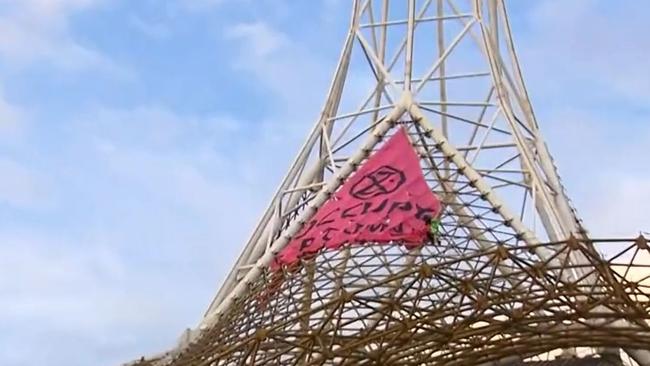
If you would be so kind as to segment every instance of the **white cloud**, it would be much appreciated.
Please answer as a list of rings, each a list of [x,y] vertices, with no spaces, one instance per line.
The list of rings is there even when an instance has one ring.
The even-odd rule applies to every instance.
[[[526,22],[530,32],[524,43],[519,44],[525,59],[524,70],[535,82],[560,95],[566,93],[567,89],[560,86],[557,80],[571,81],[571,89],[584,85],[607,89],[607,93],[615,92],[626,99],[647,104],[650,99],[650,75],[647,71],[647,66],[650,62],[650,54],[646,51],[650,46],[650,40],[647,36],[647,21],[643,11],[638,11],[638,2],[622,2],[612,7],[608,2],[580,0],[568,2],[558,11],[557,2],[551,0],[536,2],[530,11]]]
[[[15,105],[6,100],[0,91],[0,141],[7,143],[11,143],[20,138],[26,126],[27,120],[26,112],[21,108]]]
[[[237,24],[226,30],[225,34],[227,39],[244,42],[241,48],[245,55],[256,58],[261,58],[269,56],[277,52],[281,52],[282,48],[286,48],[291,47],[288,37],[284,34],[262,22],[256,22],[252,23],[243,23]]]
[[[56,237],[50,233],[37,233],[32,228],[28,231],[3,231],[0,235],[0,268],[12,275],[0,277],[0,310],[3,324],[11,331],[0,334],[0,356],[4,364],[20,366],[33,364],[100,365],[114,365],[123,363],[126,351],[135,355],[144,344],[160,344],[164,338],[155,332],[162,327],[179,328],[183,326],[179,319],[169,318],[168,314],[183,312],[184,302],[179,299],[172,301],[165,294],[167,287],[165,281],[143,275],[126,266],[124,258],[119,256],[114,249],[102,244],[100,238],[91,238],[82,245],[71,242],[71,238]],[[77,344],[76,349],[69,346],[71,341]],[[40,351],[33,352],[37,344]]]
[[[228,0],[180,0],[181,3],[186,9],[195,11],[199,10],[203,10],[215,7],[222,4]]]
[[[107,205],[110,212],[125,212],[115,219],[132,220],[129,228],[142,220],[141,215],[149,215],[152,220],[184,220],[174,222],[164,229],[170,233],[165,240],[175,250],[181,250],[171,236],[177,235],[183,247],[207,245],[201,249],[204,253],[217,253],[226,263],[235,258],[248,231],[277,183],[298,139],[283,126],[262,122],[235,121],[228,117],[201,117],[174,113],[162,107],[141,107],[133,109],[121,110],[100,108],[88,111],[68,128],[80,144],[72,154],[84,156],[85,164],[99,170],[93,172],[79,171],[77,180],[88,180],[87,176],[102,177],[96,184],[109,184],[102,188],[93,188],[92,182],[84,196],[93,201],[102,196],[119,197],[117,201],[98,200],[97,205]],[[206,239],[227,245],[226,250],[220,245],[208,245]],[[193,229],[184,229],[191,217]],[[149,206],[158,208],[148,213]],[[187,239],[196,235],[195,242]],[[219,266],[221,272],[228,270]],[[151,225],[148,221],[141,225]]]
[[[615,174],[616,178],[609,180],[601,180],[594,182],[597,186],[588,190],[592,195],[591,199],[583,205],[583,212],[591,230],[596,237],[615,237],[619,238],[634,237],[639,235],[640,231],[650,232],[650,175],[636,176],[629,174]]]
[[[233,27],[229,35],[238,46],[234,62],[239,61],[239,70],[260,80],[261,87],[285,102],[265,120],[250,122],[223,116],[202,116],[178,113],[161,106],[146,105],[129,109],[93,107],[53,127],[42,123],[39,134],[46,135],[51,127],[58,139],[37,159],[42,163],[38,174],[21,160],[7,161],[5,171],[15,179],[0,183],[0,198],[34,211],[32,206],[53,190],[65,205],[56,206],[45,218],[35,215],[45,228],[16,216],[17,223],[0,227],[0,268],[16,274],[0,280],[0,324],[10,324],[10,331],[0,335],[0,361],[15,366],[33,364],[74,365],[115,364],[171,347],[183,328],[195,325],[242,246],[316,114],[330,76],[315,57],[284,34],[262,23],[250,23]],[[15,32],[0,40],[0,54],[19,65],[44,61],[69,69],[76,70],[100,65],[104,57],[77,44],[69,28],[70,15],[96,5],[96,0],[47,3],[41,10],[36,0],[30,0],[28,4],[13,3],[6,14],[0,15],[0,28]],[[192,2],[193,6],[217,5],[217,2]],[[164,36],[164,30],[153,28],[151,36]],[[16,111],[7,103],[6,116]],[[4,198],[1,184],[7,184]],[[26,136],[26,144],[36,143]],[[313,113],[305,119],[303,112]]]
[[[650,228],[649,194],[650,172],[647,167],[647,143],[650,139],[648,123],[647,103],[650,99],[650,75],[647,71],[650,56],[645,51],[650,45],[646,36],[647,22],[635,3],[621,3],[614,7],[603,1],[575,1],[565,4],[562,11],[557,11],[557,3],[551,0],[538,2],[526,9],[519,33],[515,33],[525,78],[533,96],[533,101],[543,133],[555,158],[569,194],[594,237],[630,237]]]
[[[542,130],[558,166],[569,195],[593,237],[632,237],[638,235],[639,230],[650,230],[650,188],[650,170],[646,169],[647,141],[650,141],[650,129],[646,124],[642,116],[635,118],[628,115],[623,119],[618,116],[605,115],[586,107],[569,106],[561,104],[548,109],[542,112]]]
[[[0,207],[5,206],[21,210],[41,210],[50,206],[54,202],[52,193],[48,188],[48,179],[44,174],[7,154],[0,155]],[[7,101],[0,91],[0,142],[4,148],[12,149],[23,144],[24,137],[28,132],[28,113],[22,108]]]
[[[170,28],[165,24],[161,22],[148,21],[139,16],[135,15],[131,15],[129,23],[135,29],[141,32],[150,38],[160,40],[168,38],[172,32]]]
[[[84,46],[77,42],[69,28],[69,20],[72,15],[98,5],[102,0],[26,0],[20,1],[0,0],[0,5],[5,8],[0,17],[0,55],[5,63],[18,67],[22,67],[38,62],[46,62],[61,69],[74,71],[92,68],[98,68],[122,77],[130,77],[129,72],[96,50]]]
[[[270,91],[268,96],[280,99],[279,113],[287,117],[301,117],[300,124],[304,126],[309,125],[316,116],[316,112],[325,97],[324,93],[330,76],[325,70],[333,69],[334,65],[329,66],[320,59],[314,57],[308,49],[290,39],[286,34],[264,22],[238,23],[225,32],[225,37],[233,42],[238,51],[233,61],[233,67],[238,70],[246,72]],[[307,121],[305,121],[305,113],[311,113]]]
[[[47,185],[43,176],[35,171],[11,159],[0,157],[0,197],[0,205],[4,204],[19,209],[41,209],[50,205],[52,198],[47,190]]]
[[[0,321],[10,327],[10,332],[0,336],[0,361],[13,366],[34,364],[99,365],[119,364],[140,355],[158,352],[172,346],[183,328],[195,325],[221,278],[229,268],[278,178],[277,165],[283,166],[288,141],[276,137],[263,122],[244,133],[247,123],[224,117],[201,117],[176,113],[161,107],[140,107],[132,109],[93,108],[56,133],[67,142],[42,161],[49,167],[38,174],[17,162],[0,160],[0,207],[4,199],[33,211],[31,206],[40,202],[40,189],[54,190],[65,204],[48,211],[45,227],[16,217],[12,225],[0,224],[0,269],[12,276],[0,276]],[[53,175],[42,187],[37,184],[45,173]],[[43,352],[34,355],[35,346]]]

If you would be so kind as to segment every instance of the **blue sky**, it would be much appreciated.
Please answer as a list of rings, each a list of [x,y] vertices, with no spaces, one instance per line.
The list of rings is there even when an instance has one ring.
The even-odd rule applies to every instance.
[[[346,31],[349,3],[344,0],[292,1],[280,0],[0,0],[0,279],[0,364],[8,366],[39,365],[111,365],[170,347],[184,328],[196,324],[318,113]],[[574,203],[595,235],[631,236],[650,228],[650,171],[647,167],[647,147],[650,140],[650,42],[645,15],[650,5],[640,0],[616,4],[605,1],[572,1],[560,12],[557,1],[517,2],[510,10],[523,69],[540,124]]]

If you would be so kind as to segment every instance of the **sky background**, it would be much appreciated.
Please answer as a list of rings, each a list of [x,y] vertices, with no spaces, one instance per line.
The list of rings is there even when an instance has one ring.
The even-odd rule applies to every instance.
[[[55,366],[114,365],[171,347],[184,328],[196,325],[318,114],[350,20],[348,0],[0,0],[0,366],[48,365]],[[650,170],[646,159],[650,138],[650,45],[647,1],[562,1],[542,1],[514,3],[510,10],[520,59],[538,119],[570,195],[593,235],[630,237],[650,228]]]

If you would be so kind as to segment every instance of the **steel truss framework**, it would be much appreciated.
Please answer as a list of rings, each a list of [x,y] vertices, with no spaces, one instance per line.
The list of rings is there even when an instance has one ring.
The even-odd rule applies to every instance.
[[[158,362],[176,365],[210,365],[405,364],[494,365],[521,360],[555,350],[576,347],[602,347],[598,352],[616,354],[621,347],[640,365],[650,365],[649,284],[643,272],[650,260],[646,240],[590,240],[564,190],[533,113],[519,67],[503,0],[353,0],[352,17],[341,56],[322,113],[191,341]],[[444,203],[443,230],[439,240],[408,251],[398,244],[357,243],[335,251],[324,251],[279,274],[272,274],[267,267],[276,254],[353,171],[401,125],[407,130],[428,184]]]
[[[650,342],[650,282],[647,278],[627,279],[642,268],[649,269],[631,259],[647,251],[647,242],[642,239],[635,241],[616,240],[587,243],[574,239],[565,242],[515,246],[493,242],[490,249],[478,248],[463,230],[445,225],[445,234],[438,243],[428,243],[416,252],[408,252],[400,246],[374,246],[352,247],[345,251],[324,252],[291,271],[286,272],[281,282],[272,276],[262,277],[252,285],[250,295],[235,302],[231,311],[174,359],[173,365],[502,365],[568,346],[649,348]],[[576,251],[590,260],[583,277],[573,279],[568,276],[567,256]],[[618,248],[610,259],[603,259],[594,248],[612,252],[608,246]],[[530,250],[545,250],[553,254],[544,262]],[[268,299],[269,286],[274,286],[272,301]]]

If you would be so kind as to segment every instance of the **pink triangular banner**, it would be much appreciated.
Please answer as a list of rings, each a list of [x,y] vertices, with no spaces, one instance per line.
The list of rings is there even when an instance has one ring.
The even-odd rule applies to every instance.
[[[277,255],[271,267],[276,269],[283,265],[290,265],[298,262],[301,258],[315,253],[324,248],[338,248],[347,243],[360,244],[367,243],[386,244],[394,242],[408,246],[416,246],[425,242],[427,235],[426,217],[437,217],[441,209],[440,201],[431,191],[423,176],[418,157],[409,141],[406,131],[402,128],[352,174],[343,184],[320,208],[313,217]]]

